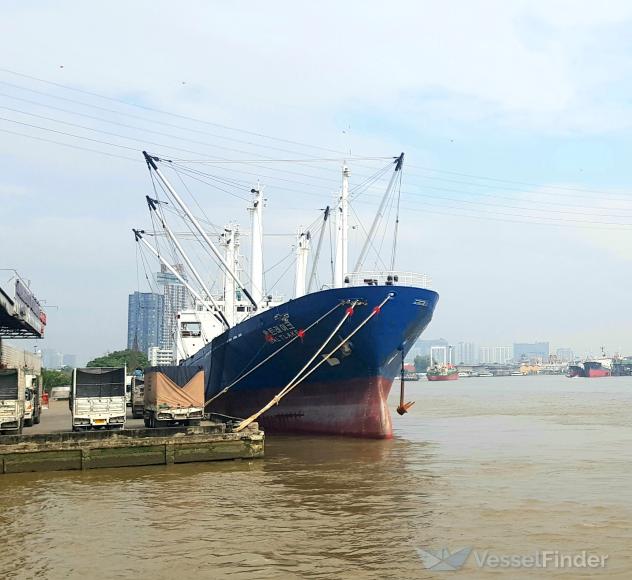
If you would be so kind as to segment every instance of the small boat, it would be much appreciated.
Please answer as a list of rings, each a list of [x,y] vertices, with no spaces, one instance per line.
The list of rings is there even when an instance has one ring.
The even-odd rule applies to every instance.
[[[515,371],[511,372],[510,376],[523,376],[523,373],[519,371]]]
[[[426,376],[429,381],[443,381],[456,380],[459,378],[459,374],[458,369],[450,365],[436,365],[431,368],[428,368]]]
[[[433,346],[430,350],[430,365],[427,371],[426,376],[429,381],[443,381],[456,380],[459,378],[460,374],[458,370],[452,363],[452,347],[438,346]],[[443,362],[439,363],[434,356],[434,352],[441,352],[443,355]]]
[[[487,371],[482,371],[477,374],[478,377],[492,377],[494,376],[491,372]]]

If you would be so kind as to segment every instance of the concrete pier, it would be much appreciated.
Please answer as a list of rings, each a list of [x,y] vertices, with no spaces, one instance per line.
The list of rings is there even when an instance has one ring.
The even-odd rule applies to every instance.
[[[23,435],[10,435],[0,436],[0,473],[12,473],[69,470],[81,470],[110,467],[158,465],[238,459],[250,459],[264,457],[264,435],[256,425],[239,433],[226,432],[225,425],[208,423],[198,427],[175,427],[151,429],[132,428],[115,431],[100,430],[79,432],[69,431],[70,423],[66,402],[59,401],[43,412],[41,424],[25,430]],[[138,421],[128,421],[131,427],[143,423]]]

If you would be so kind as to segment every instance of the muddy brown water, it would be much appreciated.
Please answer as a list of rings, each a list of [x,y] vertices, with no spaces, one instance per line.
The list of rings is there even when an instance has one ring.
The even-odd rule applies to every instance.
[[[386,442],[337,438],[268,436],[265,460],[57,473],[0,476],[0,570],[6,578],[294,578],[594,578],[632,578],[632,378],[570,379],[563,377],[464,378],[452,383],[407,383],[407,399],[417,400],[407,417],[394,416],[395,438]],[[514,567],[481,566],[479,560],[487,555],[525,557],[543,550],[571,556],[581,554],[606,556],[606,568]],[[417,550],[470,548],[472,552],[458,573],[425,568]],[[393,389],[391,409],[396,406],[397,393]]]

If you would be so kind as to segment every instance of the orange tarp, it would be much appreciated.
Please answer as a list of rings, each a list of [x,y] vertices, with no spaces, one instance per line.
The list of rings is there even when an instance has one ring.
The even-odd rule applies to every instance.
[[[204,407],[204,371],[202,370],[195,374],[185,386],[181,387],[179,386],[163,373],[154,371],[146,374],[145,378],[144,401],[145,405],[154,405],[158,407],[163,405],[172,408]]]

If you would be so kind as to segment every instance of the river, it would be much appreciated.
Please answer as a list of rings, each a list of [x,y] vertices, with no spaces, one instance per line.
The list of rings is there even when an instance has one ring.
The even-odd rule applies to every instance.
[[[385,441],[314,437],[268,436],[265,459],[255,461],[1,476],[0,481],[0,567],[3,577],[22,578],[224,578],[447,578],[524,578],[632,578],[632,378],[575,379],[539,376],[532,377],[464,378],[450,383],[407,382],[407,398],[417,402],[404,418],[394,414],[395,439]],[[547,566],[546,570],[530,567],[529,556],[542,550],[569,555],[605,556],[605,567],[578,568]],[[459,571],[451,573],[425,568],[417,550],[473,550]],[[518,557],[521,567],[500,567],[493,558]],[[391,409],[395,409],[399,389],[393,388]]]

